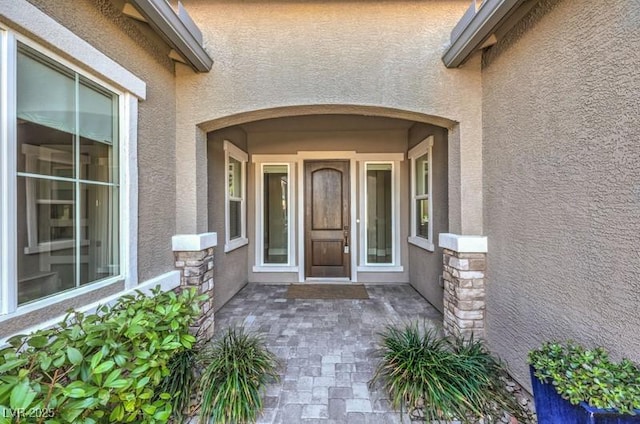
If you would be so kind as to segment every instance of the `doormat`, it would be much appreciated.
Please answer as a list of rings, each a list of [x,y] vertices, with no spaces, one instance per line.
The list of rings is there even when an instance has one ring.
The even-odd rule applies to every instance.
[[[368,293],[364,285],[330,284],[296,284],[288,286],[287,297],[289,299],[369,299]]]

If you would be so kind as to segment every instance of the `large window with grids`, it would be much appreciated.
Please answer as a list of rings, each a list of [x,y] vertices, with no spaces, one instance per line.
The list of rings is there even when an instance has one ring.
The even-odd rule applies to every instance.
[[[53,300],[68,291],[115,282],[123,279],[121,192],[122,177],[120,162],[121,129],[123,124],[123,93],[28,40],[0,29],[3,41],[1,101],[2,105],[2,157],[0,175],[4,192],[2,196],[1,257],[2,273],[0,314],[13,312],[20,308]]]

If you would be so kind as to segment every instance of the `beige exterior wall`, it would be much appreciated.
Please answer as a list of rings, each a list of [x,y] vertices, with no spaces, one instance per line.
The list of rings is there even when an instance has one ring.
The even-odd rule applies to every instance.
[[[225,196],[226,189],[225,168],[225,152],[223,146],[225,139],[246,152],[247,148],[247,135],[240,127],[234,127],[227,129],[209,133],[207,139],[207,161],[208,165],[207,180],[209,204],[208,209],[208,231],[217,233],[218,239],[218,244],[214,254],[214,282],[215,286],[214,305],[214,310],[218,310],[240,290],[247,282],[247,260],[250,244],[228,252],[224,251],[226,235],[225,215],[226,211]]]
[[[168,49],[159,38],[146,29],[120,14],[110,1],[77,0],[72,3],[59,1],[29,0],[33,4],[84,40],[127,69],[146,83],[147,99],[139,103],[138,135],[138,214],[138,280],[141,282],[173,269],[173,255],[171,249],[171,238],[175,233],[175,166],[175,88],[172,62],[167,57]],[[122,283],[117,283],[82,296],[3,322],[0,336],[60,315],[68,308],[90,303],[123,289]],[[29,38],[29,33],[11,23],[3,22]],[[33,39],[50,49],[47,40]],[[73,62],[74,58],[64,57]]]
[[[409,150],[429,136],[434,136],[434,143],[432,149],[432,186],[431,201],[433,201],[433,226],[435,251],[431,252],[411,244],[408,245],[409,251],[409,275],[412,286],[435,307],[442,312],[443,308],[443,289],[441,282],[443,263],[443,249],[438,246],[438,234],[449,232],[448,189],[448,158],[447,131],[442,128],[430,125],[416,124],[410,128],[408,135]],[[404,217],[408,222],[408,213]],[[406,222],[405,227],[412,224]],[[407,175],[411,172],[407,169]]]
[[[226,126],[274,116],[278,113],[295,114],[312,113],[305,106],[325,106],[339,113],[351,110],[362,112],[361,106],[374,115],[420,116],[418,120],[451,127],[455,146],[451,152],[458,153],[457,167],[448,169],[450,180],[463,182],[461,190],[451,199],[450,212],[453,232],[479,234],[482,230],[482,150],[480,58],[475,56],[464,69],[448,70],[442,65],[441,56],[449,40],[449,33],[468,6],[468,1],[342,2],[238,2],[187,0],[184,5],[203,32],[205,43],[215,62],[209,74],[195,74],[184,65],[177,68],[177,157],[178,169],[177,232],[196,233],[207,228],[207,205],[205,181],[206,169],[204,133]]]
[[[485,227],[489,245],[487,261],[487,331],[491,348],[507,361],[520,382],[528,385],[526,353],[548,339],[572,339],[590,346],[603,344],[618,358],[624,356],[640,362],[639,328],[640,276],[640,149],[639,101],[640,37],[637,25],[640,15],[640,2],[619,0],[597,2],[582,0],[551,1],[543,0],[527,19],[485,57],[487,64],[483,70],[484,184]]]

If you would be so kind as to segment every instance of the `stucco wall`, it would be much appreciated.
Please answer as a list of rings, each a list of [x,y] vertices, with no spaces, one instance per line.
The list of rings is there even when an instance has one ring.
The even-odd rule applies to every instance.
[[[242,2],[187,0],[184,5],[203,32],[206,47],[215,61],[211,73],[195,74],[183,66],[177,66],[178,108],[178,184],[182,188],[178,193],[178,231],[197,232],[205,228],[207,221],[200,176],[206,168],[196,126],[211,131],[211,123],[232,115],[279,107],[314,105],[362,105],[374,108],[392,108],[446,119],[454,127],[455,140],[460,146],[460,166],[451,170],[451,177],[465,182],[451,209],[458,227],[453,231],[476,234],[482,231],[481,121],[479,56],[472,58],[463,69],[449,70],[442,65],[441,56],[449,42],[449,33],[468,6],[469,1],[406,1],[401,3],[372,1],[344,2],[272,2],[265,0]]]
[[[208,169],[207,178],[209,203],[208,208],[209,223],[208,231],[217,232],[218,238],[218,245],[215,250],[214,257],[214,281],[215,287],[214,310],[218,310],[247,283],[247,258],[249,249],[254,247],[250,244],[225,253],[224,249],[226,233],[225,218],[226,209],[225,200],[225,154],[222,143],[227,140],[246,152],[247,148],[247,135],[240,127],[236,127],[209,133],[207,137],[207,149]]]
[[[138,214],[139,218],[138,251],[138,280],[143,281],[173,269],[173,255],[171,249],[171,238],[175,233],[175,190],[175,109],[176,95],[172,62],[167,58],[169,48],[155,35],[119,12],[111,1],[103,0],[85,0],[63,1],[28,0],[33,4],[143,80],[147,85],[147,99],[139,103],[138,136]]]
[[[448,191],[448,156],[447,133],[445,129],[430,125],[416,124],[410,128],[408,135],[408,145],[409,149],[413,147],[432,134],[435,140],[432,149],[432,186],[431,201],[433,201],[433,226],[435,251],[431,252],[408,243],[409,253],[409,275],[412,286],[433,305],[443,313],[443,289],[441,284],[443,248],[438,247],[438,234],[449,232]],[[411,173],[407,165],[406,175]]]
[[[507,361],[520,382],[527,384],[526,352],[548,339],[573,339],[588,345],[605,345],[616,357],[625,356],[640,362],[639,315],[640,295],[640,155],[639,49],[640,2],[635,1],[544,0],[507,38],[488,53],[483,71],[484,193],[484,221],[489,243],[487,297],[487,330],[491,348]]]
[[[171,249],[171,236],[175,234],[175,88],[172,62],[167,57],[168,49],[158,37],[121,14],[110,1],[102,0],[53,1],[39,0],[28,0],[33,4],[99,50],[126,68],[146,83],[147,99],[139,103],[138,138],[138,181],[139,211],[138,278],[141,282],[173,269],[173,255]],[[92,302],[122,289],[122,282],[55,305],[2,323],[3,330],[10,332],[62,314],[68,308]],[[29,33],[9,22],[4,22],[28,37]],[[47,40],[33,39],[48,47]],[[73,58],[65,57],[73,62]]]

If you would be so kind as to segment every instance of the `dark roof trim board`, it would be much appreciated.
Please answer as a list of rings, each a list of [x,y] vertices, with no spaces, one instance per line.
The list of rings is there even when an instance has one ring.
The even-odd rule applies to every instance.
[[[442,57],[445,66],[449,68],[456,68],[463,64],[478,48],[482,48],[499,27],[505,24],[512,26],[515,22],[510,22],[512,17],[522,18],[523,13],[513,13],[525,3],[528,11],[537,1],[529,0],[484,0],[481,5],[477,7],[478,0],[473,0],[471,5],[451,33],[451,44]]]
[[[167,0],[129,0],[135,7],[145,18],[149,25],[156,31],[185,59],[186,63],[192,67],[196,72],[206,72],[210,71],[213,64],[213,61],[204,48],[202,44],[202,34],[186,12],[181,3],[178,3],[178,13],[176,13]]]

